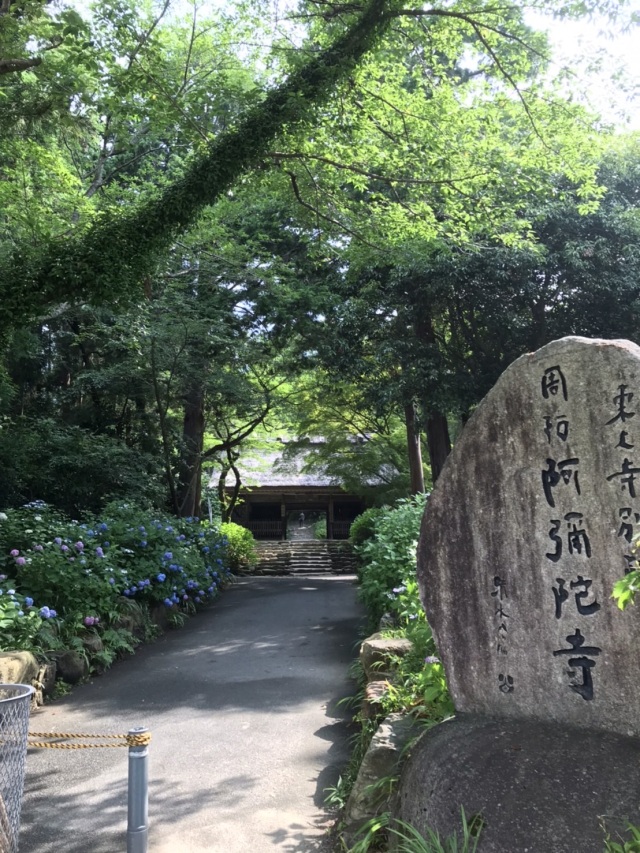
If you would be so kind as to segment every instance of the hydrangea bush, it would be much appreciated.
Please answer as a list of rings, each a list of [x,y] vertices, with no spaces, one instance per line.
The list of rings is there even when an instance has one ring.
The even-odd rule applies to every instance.
[[[192,518],[179,519],[126,504],[109,504],[101,516],[80,522],[68,520],[39,501],[0,514],[0,552],[4,559],[0,584],[0,649],[46,649],[55,645],[55,638],[73,648],[70,638],[84,634],[98,634],[102,639],[132,645],[133,637],[123,638],[120,626],[123,614],[138,606],[148,612],[160,607],[177,614],[189,614],[215,597],[231,578],[229,545],[217,526]]]
[[[374,625],[384,613],[389,609],[389,598],[394,587],[399,587],[405,579],[416,575],[416,550],[421,521],[427,497],[422,494],[409,499],[399,500],[393,508],[386,507],[375,516],[373,533],[362,544],[355,546],[361,565],[360,576],[360,596]]]

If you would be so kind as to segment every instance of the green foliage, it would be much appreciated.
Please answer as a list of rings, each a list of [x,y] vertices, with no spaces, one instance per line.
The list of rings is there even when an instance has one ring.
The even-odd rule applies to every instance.
[[[617,840],[613,840],[609,832],[605,830],[606,834],[605,841],[605,849],[606,853],[640,853],[640,827],[636,826],[631,823],[627,823],[626,828],[626,833],[629,837],[625,839],[621,834],[617,834]]]
[[[454,714],[454,706],[449,693],[443,666],[437,655],[437,650],[420,600],[418,583],[414,573],[399,586],[394,588],[388,598],[389,604],[388,609],[395,627],[386,634],[405,637],[411,641],[413,650],[396,661],[394,676],[380,702],[380,713],[384,715],[396,712],[410,712],[426,725],[431,726]]]
[[[623,611],[627,606],[635,604],[636,595],[640,590],[640,569],[638,566],[638,551],[640,544],[640,537],[636,536],[633,540],[631,549],[635,559],[633,564],[635,568],[624,575],[624,577],[617,581],[614,585],[612,593],[612,597],[616,602],[618,607]]]
[[[340,809],[344,808],[357,778],[359,769],[378,724],[372,720],[362,719],[358,730],[350,739],[351,752],[349,761],[347,766],[339,778],[335,786],[324,789],[325,795],[325,803],[328,807]]]
[[[317,540],[323,540],[327,538],[327,524],[326,517],[317,521],[313,525],[313,538]]]
[[[640,589],[640,570],[636,569],[628,573],[614,584],[612,596],[616,601],[619,608],[623,611],[627,606],[635,604],[635,599],[636,595]]]
[[[430,828],[426,828],[426,838],[413,826],[403,821],[393,820],[389,813],[384,813],[372,819],[363,825],[358,834],[362,836],[347,853],[367,853],[374,850],[386,850],[390,835],[395,836],[392,848],[400,853],[476,853],[483,824],[481,816],[474,816],[468,822],[463,808],[461,809],[462,833],[460,839],[457,833],[445,839],[441,839],[439,834]]]
[[[377,521],[385,515],[386,508],[380,507],[371,507],[355,518],[350,527],[350,541],[352,545],[358,546],[375,537]]]
[[[427,499],[427,495],[418,495],[413,498],[398,501],[394,508],[385,510],[384,514],[376,522],[374,538],[366,541],[356,549],[363,566],[361,573],[360,597],[364,604],[372,622],[377,622],[389,606],[394,587],[399,587],[405,577],[415,573],[416,563],[416,550],[421,521]]]
[[[162,503],[163,491],[158,464],[151,456],[129,447],[124,442],[105,435],[97,435],[73,425],[66,425],[53,418],[33,417],[6,421],[0,427],[0,470],[4,471],[0,483],[0,506],[16,506],[38,498],[75,517],[86,511],[99,512],[109,500],[126,500],[153,503]]]
[[[232,522],[220,524],[220,530],[225,558],[225,563],[231,571],[237,572],[250,569],[256,565],[258,558],[253,535],[250,530]]]

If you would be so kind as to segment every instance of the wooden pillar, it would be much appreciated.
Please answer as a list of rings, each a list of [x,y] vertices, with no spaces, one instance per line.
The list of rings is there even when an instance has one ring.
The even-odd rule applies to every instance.
[[[327,535],[328,539],[334,539],[334,499],[330,497],[329,502],[327,525]]]
[[[285,541],[287,537],[287,517],[286,504],[284,496],[282,496],[281,501],[281,540]]]

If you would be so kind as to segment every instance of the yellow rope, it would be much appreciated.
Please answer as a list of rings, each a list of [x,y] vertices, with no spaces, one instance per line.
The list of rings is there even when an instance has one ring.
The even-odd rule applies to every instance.
[[[109,748],[145,746],[151,742],[151,734],[147,732],[132,734],[87,734],[52,732],[30,732],[28,738],[42,737],[54,741],[78,739],[94,740],[99,739],[111,739],[124,742],[108,743],[70,743],[27,741],[27,747],[32,748],[74,749],[93,748]]]

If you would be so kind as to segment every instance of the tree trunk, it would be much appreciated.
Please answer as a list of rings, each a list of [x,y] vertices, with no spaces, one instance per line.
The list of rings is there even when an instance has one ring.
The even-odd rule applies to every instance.
[[[415,404],[412,402],[404,406],[408,451],[408,456],[410,476],[410,484],[411,494],[414,495],[425,491],[424,476],[420,439],[420,435],[416,428],[416,417]]]
[[[447,457],[451,450],[451,445],[446,416],[439,413],[433,413],[427,420],[426,429],[433,484],[434,485],[441,472]]]
[[[193,380],[184,397],[183,437],[183,446],[178,501],[179,515],[183,517],[200,516],[201,496],[202,464],[202,455],[205,425],[204,408],[204,386],[200,383]]]
[[[433,483],[434,485],[441,472],[447,457],[451,450],[451,445],[446,415],[441,412],[435,411],[433,406],[427,398],[422,402],[426,425],[427,442]],[[431,348],[437,348],[438,344],[431,316],[425,312],[417,312],[415,319],[415,332],[421,347],[425,351]]]

